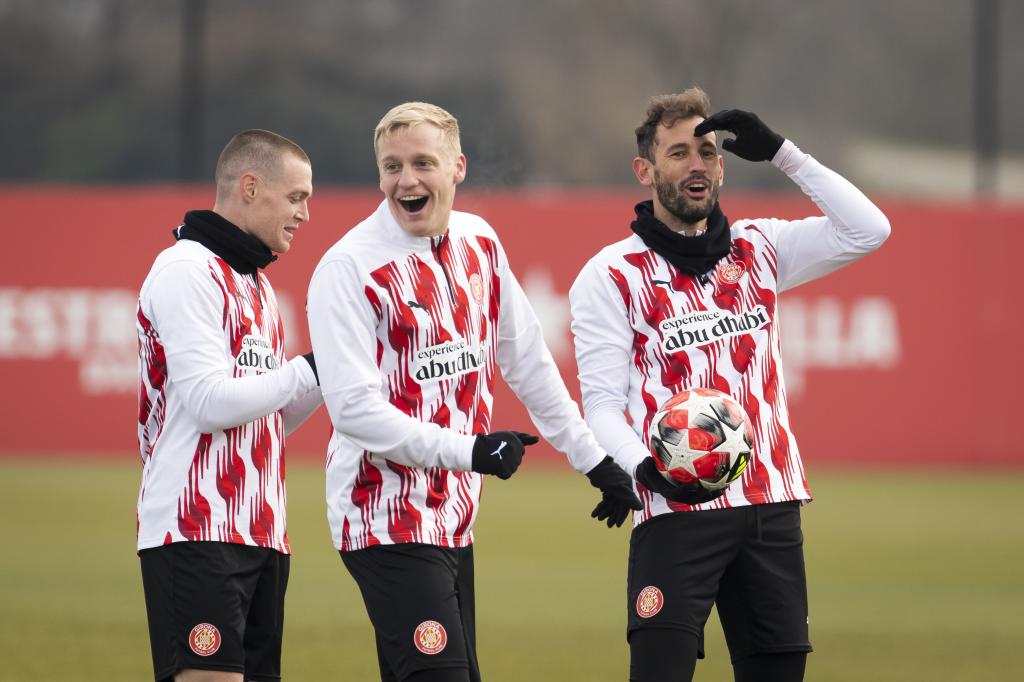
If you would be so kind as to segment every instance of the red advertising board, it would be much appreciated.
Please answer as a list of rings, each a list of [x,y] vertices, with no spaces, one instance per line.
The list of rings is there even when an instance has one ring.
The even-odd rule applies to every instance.
[[[1024,250],[1024,206],[881,201],[894,230],[882,250],[837,273],[784,294],[780,300],[785,370],[795,431],[807,464],[889,462],[901,465],[933,463],[967,466],[1021,463],[1016,436],[1017,391],[1024,378],[1016,344],[1024,338],[1024,322],[1016,307],[1024,293],[1012,271],[1016,256]],[[188,208],[209,208],[213,200],[211,190],[137,187],[73,188],[0,188],[0,211],[6,220],[7,263],[0,273],[0,454],[125,454],[136,450],[136,347],[134,316],[137,291],[157,252],[172,242],[171,232]],[[545,334],[573,395],[578,397],[566,291],[585,261],[604,245],[628,235],[633,202],[644,198],[639,190],[492,193],[460,190],[455,207],[485,216],[500,234],[513,265],[544,326]],[[285,310],[289,356],[309,349],[303,306],[308,278],[325,249],[378,205],[377,192],[318,189],[311,203],[312,222],[302,227],[290,252],[267,270]],[[722,205],[728,216],[798,218],[818,212],[802,195],[740,196],[725,194]],[[290,456],[322,457],[330,426],[322,411],[288,441]],[[530,430],[527,414],[504,386],[496,398],[495,427]]]

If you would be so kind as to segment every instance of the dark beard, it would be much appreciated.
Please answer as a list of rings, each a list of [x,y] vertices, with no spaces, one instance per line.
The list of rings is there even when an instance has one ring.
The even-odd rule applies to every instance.
[[[719,186],[717,182],[711,183],[707,197],[699,202],[693,202],[679,188],[664,180],[658,171],[654,172],[656,194],[660,204],[673,215],[687,225],[694,225],[709,217],[717,201],[719,193]]]

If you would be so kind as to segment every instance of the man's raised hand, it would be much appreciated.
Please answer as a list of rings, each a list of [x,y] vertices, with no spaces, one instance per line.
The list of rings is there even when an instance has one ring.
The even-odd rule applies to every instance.
[[[736,138],[724,139],[721,144],[722,148],[746,160],[753,161],[771,161],[784,142],[784,138],[773,131],[753,113],[735,109],[728,109],[716,113],[706,119],[694,129],[694,136],[699,137],[716,130],[724,130],[734,134]]]

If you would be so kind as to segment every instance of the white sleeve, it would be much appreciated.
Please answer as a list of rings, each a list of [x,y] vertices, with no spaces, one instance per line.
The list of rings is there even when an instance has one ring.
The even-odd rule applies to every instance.
[[[791,141],[786,140],[772,161],[773,165],[783,170],[826,215],[795,221],[777,221],[776,242],[778,257],[778,288],[780,292],[828,274],[856,260],[879,247],[890,234],[890,224],[882,211],[851,183],[797,148]]]
[[[277,411],[316,388],[316,377],[307,362],[287,362],[278,370],[248,377],[232,377],[230,367],[225,364],[225,349],[228,343],[222,324],[224,300],[213,280],[194,262],[180,261],[169,264],[151,280],[145,295],[150,314],[164,348],[169,377],[180,387],[184,407],[203,434],[243,425]]]
[[[319,386],[316,387],[294,401],[281,410],[286,435],[290,434],[305,422],[319,407],[323,402],[323,397]],[[292,362],[300,359],[295,357]]]
[[[627,312],[622,297],[603,268],[592,261],[585,266],[570,291],[571,321],[585,417],[598,442],[625,471],[631,474],[639,463],[649,455],[648,449],[626,418],[633,336]]]
[[[459,471],[471,470],[474,436],[460,433],[406,415],[384,398],[382,391],[383,382],[376,360],[377,347],[376,316],[364,293],[364,285],[354,264],[343,261],[333,261],[319,267],[311,280],[307,303],[309,329],[325,404],[335,430],[360,448],[403,465],[422,468],[435,467]]]
[[[501,278],[501,303],[499,308],[497,361],[504,380],[527,409],[532,421],[542,436],[558,450],[566,455],[571,466],[580,473],[588,473],[606,456],[581,416],[578,405],[573,401],[566,388],[551,354],[544,341],[542,328],[517,279],[505,263]]]

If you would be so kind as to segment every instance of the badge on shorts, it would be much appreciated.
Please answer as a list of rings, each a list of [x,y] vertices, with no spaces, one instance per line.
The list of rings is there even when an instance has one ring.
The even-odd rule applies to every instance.
[[[429,620],[421,623],[416,629],[414,635],[414,643],[417,649],[421,652],[428,655],[434,655],[440,653],[445,648],[447,641],[447,635],[443,626],[437,621]]]
[[[200,623],[193,628],[189,636],[189,643],[190,647],[194,653],[200,656],[209,656],[217,652],[220,648],[222,639],[218,628],[211,624],[207,623]]]
[[[662,608],[664,604],[664,598],[660,589],[654,586],[647,586],[641,590],[636,603],[636,612],[642,618],[649,618],[657,614]]]
[[[744,263],[740,261],[736,261],[726,265],[719,267],[719,277],[722,282],[729,284],[736,284],[743,275],[746,269]]]

